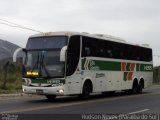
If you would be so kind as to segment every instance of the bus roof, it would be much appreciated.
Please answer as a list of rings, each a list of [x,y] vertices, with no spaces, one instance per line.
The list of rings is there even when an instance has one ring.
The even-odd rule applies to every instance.
[[[51,36],[67,36],[80,35],[84,36],[89,37],[100,39],[111,41],[117,42],[121,43],[128,44],[141,47],[150,48],[149,44],[140,44],[142,45],[138,44],[135,44],[127,42],[125,41],[127,40],[121,39],[121,38],[110,35],[104,34],[92,34],[85,32],[81,32],[83,33],[79,32],[65,31],[59,31],[57,32],[48,32],[37,34],[35,34],[29,37],[30,38],[36,37]]]

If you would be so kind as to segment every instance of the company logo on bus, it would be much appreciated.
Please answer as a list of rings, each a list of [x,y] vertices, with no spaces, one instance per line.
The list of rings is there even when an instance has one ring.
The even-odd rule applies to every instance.
[[[86,59],[84,65],[84,69],[87,70],[100,70],[99,66],[96,66],[95,61],[88,59]]]
[[[152,66],[147,66],[149,65],[145,66],[144,65],[144,70],[147,71],[151,71],[152,70]]]

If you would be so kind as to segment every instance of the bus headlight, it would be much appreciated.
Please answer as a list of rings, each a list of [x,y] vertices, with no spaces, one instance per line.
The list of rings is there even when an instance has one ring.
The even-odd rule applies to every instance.
[[[61,89],[60,88],[59,93],[64,93],[64,91],[65,90]]]
[[[25,92],[25,89],[22,89],[22,92]]]

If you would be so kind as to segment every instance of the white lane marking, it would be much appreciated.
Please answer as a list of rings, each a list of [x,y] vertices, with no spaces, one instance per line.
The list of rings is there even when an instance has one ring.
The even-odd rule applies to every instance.
[[[137,111],[129,113],[128,114],[128,115],[135,114],[147,111],[151,110],[149,109],[144,109],[142,110]]]
[[[125,116],[136,114],[140,113],[151,110],[149,109],[145,109],[137,111],[124,114],[120,114],[117,118],[116,116],[116,119],[121,119],[125,118]],[[158,120],[159,120],[159,119],[158,118]]]

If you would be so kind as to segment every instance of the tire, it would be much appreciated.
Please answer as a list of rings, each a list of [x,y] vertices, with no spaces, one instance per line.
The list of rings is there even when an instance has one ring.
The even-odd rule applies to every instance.
[[[136,92],[141,93],[142,93],[143,89],[143,85],[141,81],[138,86],[138,91]]]
[[[54,101],[56,97],[56,95],[46,95],[46,98],[50,101]]]
[[[131,92],[132,90],[132,94],[137,94],[138,92],[138,87],[139,87],[137,82],[134,82],[132,88]]]
[[[92,86],[91,82],[85,82],[83,86],[82,94],[79,95],[80,98],[85,99],[89,98],[90,96],[91,91],[92,93]]]

